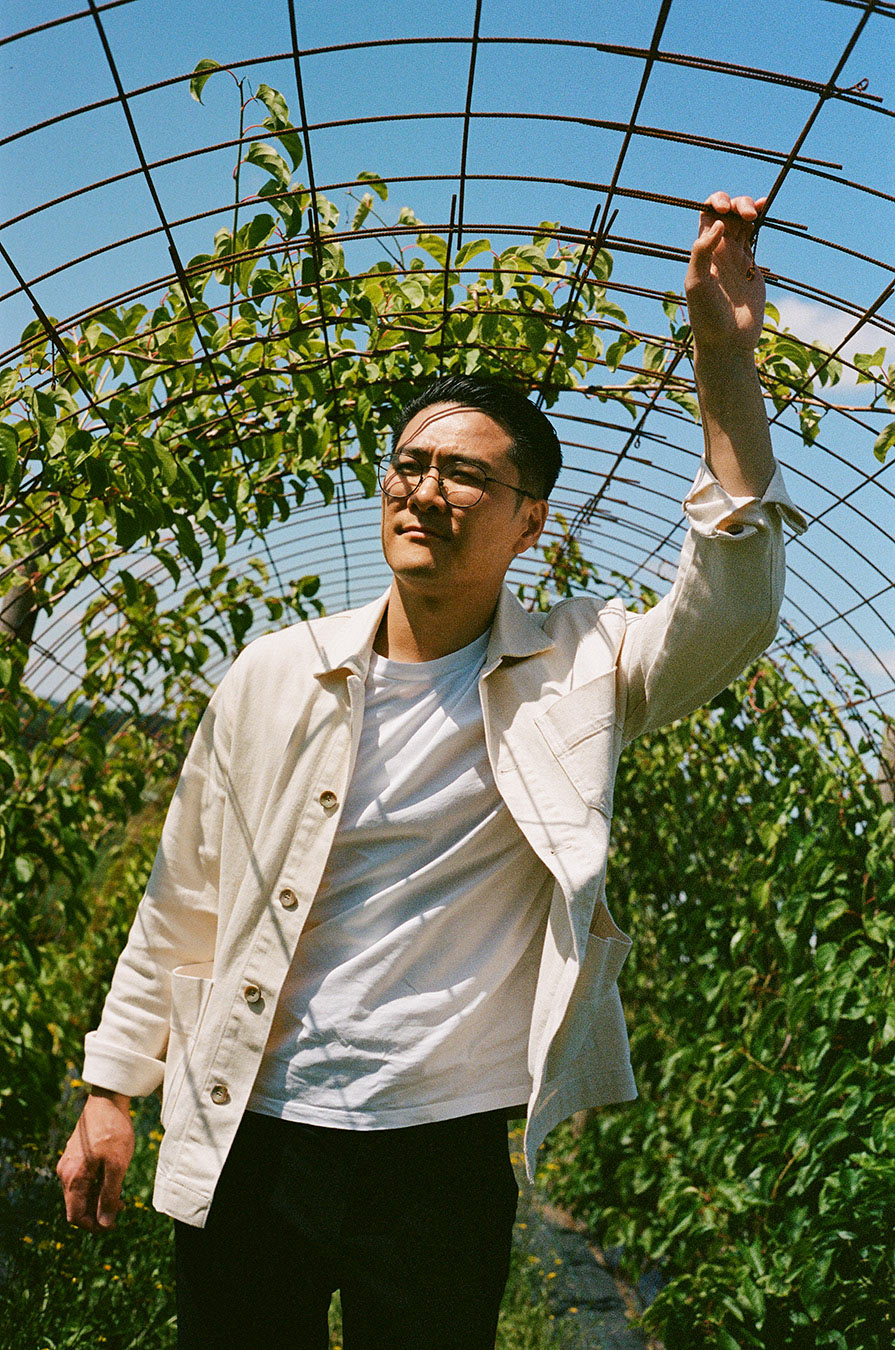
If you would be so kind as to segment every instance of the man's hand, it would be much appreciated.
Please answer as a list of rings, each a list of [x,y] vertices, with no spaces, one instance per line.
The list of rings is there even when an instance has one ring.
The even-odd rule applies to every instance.
[[[695,383],[701,411],[707,464],[723,487],[734,496],[761,496],[771,479],[774,463],[766,415],[754,357],[764,318],[765,288],[761,272],[754,266],[750,245],[753,226],[767,198],[733,197],[719,190],[709,197],[701,213],[698,237],[692,249],[685,285],[693,342],[693,362]]]
[[[698,237],[692,248],[685,286],[694,345],[699,354],[717,351],[752,353],[757,345],[764,317],[765,287],[761,272],[753,264],[750,242],[754,223],[767,198],[755,200],[747,196],[732,197],[719,190],[709,197],[700,216]]]
[[[129,1110],[130,1097],[94,1088],[86,1102],[79,1120],[57,1165],[56,1172],[63,1186],[68,1222],[94,1233],[107,1231],[115,1226],[116,1217],[123,1205],[120,1198],[123,1179],[134,1150],[134,1132]]]

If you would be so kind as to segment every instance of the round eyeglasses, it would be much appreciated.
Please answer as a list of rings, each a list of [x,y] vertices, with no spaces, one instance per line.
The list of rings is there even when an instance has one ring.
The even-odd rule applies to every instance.
[[[439,491],[445,502],[452,506],[463,508],[474,506],[482,497],[489,482],[497,483],[525,496],[534,497],[516,484],[510,484],[487,473],[477,465],[466,461],[455,460],[436,470]],[[398,500],[410,498],[434,466],[426,466],[411,455],[398,453],[380,460],[377,471],[380,487],[386,496]]]

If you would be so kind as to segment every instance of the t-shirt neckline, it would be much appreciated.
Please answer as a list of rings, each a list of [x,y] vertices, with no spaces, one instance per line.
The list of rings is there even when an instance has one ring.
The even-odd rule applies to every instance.
[[[407,682],[431,682],[442,676],[455,673],[481,664],[485,658],[491,631],[490,627],[470,644],[433,660],[420,662],[398,662],[372,652],[369,673],[379,679]]]

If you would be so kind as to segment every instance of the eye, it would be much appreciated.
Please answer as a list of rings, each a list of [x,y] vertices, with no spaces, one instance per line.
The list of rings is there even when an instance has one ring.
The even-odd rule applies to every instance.
[[[419,474],[423,472],[423,467],[418,460],[411,456],[399,453],[393,456],[391,460],[391,467],[397,472],[403,474]]]
[[[476,466],[460,462],[449,466],[445,471],[445,476],[457,484],[472,486],[480,486],[485,480],[486,475]]]

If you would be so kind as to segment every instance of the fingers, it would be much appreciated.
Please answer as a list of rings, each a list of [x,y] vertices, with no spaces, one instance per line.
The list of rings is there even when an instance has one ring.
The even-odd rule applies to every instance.
[[[67,1177],[59,1164],[57,1172],[63,1184],[66,1215],[68,1222],[93,1233],[108,1231],[114,1228],[117,1216],[122,1207],[121,1194],[124,1171],[108,1163],[100,1166],[95,1172],[84,1170]]]
[[[75,1171],[67,1155],[63,1155],[55,1170],[62,1184],[67,1222],[92,1232],[100,1231],[96,1214],[100,1185],[97,1169],[91,1169],[87,1164]]]
[[[756,199],[746,195],[731,196],[720,189],[709,196],[701,209],[699,233],[691,254],[692,279],[706,278],[718,245],[731,243],[741,250],[747,267],[752,268],[751,245],[756,223],[768,199],[764,196]]]
[[[720,241],[725,231],[724,220],[711,219],[706,228],[700,230],[699,236],[693,245],[691,253],[691,265],[695,273],[699,278],[705,275],[710,271],[712,257],[716,246]]]
[[[124,1175],[124,1169],[107,1162],[104,1166],[102,1183],[99,1193],[97,1213],[97,1219],[100,1229],[105,1230],[113,1228],[118,1214],[122,1207],[121,1192]]]
[[[707,198],[701,216],[708,221],[717,216],[737,216],[743,220],[750,222],[755,220],[767,201],[767,197],[755,199],[745,195],[741,195],[731,198],[726,192],[716,191]]]

